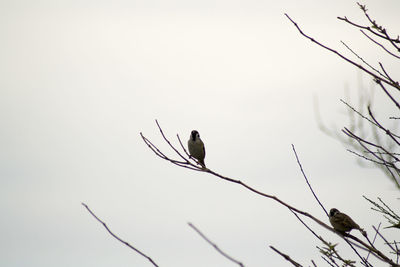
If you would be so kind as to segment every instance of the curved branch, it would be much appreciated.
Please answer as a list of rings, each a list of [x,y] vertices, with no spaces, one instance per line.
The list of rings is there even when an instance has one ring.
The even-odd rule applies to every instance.
[[[212,246],[222,255],[226,258],[242,267],[244,267],[244,264],[236,260],[224,252],[214,243],[210,240],[197,228],[191,223],[189,221],[188,225],[195,231],[208,243]]]
[[[101,223],[108,232],[116,239],[136,252],[142,256],[148,259],[153,265],[153,266],[158,267],[158,265],[148,256],[139,250],[120,238],[111,231],[106,224],[106,223],[99,219],[89,208],[85,203],[81,203],[96,220]]]
[[[270,248],[280,255],[286,260],[290,262],[293,266],[298,267],[303,267],[302,265],[295,261],[288,255],[281,252],[279,250],[272,246],[269,246]]]
[[[302,35],[314,43],[331,52],[335,54],[344,60],[360,69],[368,74],[374,78],[374,79],[382,81],[387,84],[399,90],[400,90],[400,85],[395,84],[390,81],[390,80],[382,78],[368,70],[359,64],[356,63],[343,55],[337,51],[331,48],[324,45],[318,41],[304,33],[295,21],[290,18],[288,14],[285,13],[285,15],[293,24],[297,29],[301,35]]]
[[[293,144],[292,143],[292,148],[294,152],[296,159],[302,173],[304,178],[305,178],[306,182],[312,193],[314,197],[320,206],[321,206],[325,213],[328,218],[329,216],[329,215],[327,211],[315,193],[308,180],[307,176],[306,176],[299,159],[297,153]]]

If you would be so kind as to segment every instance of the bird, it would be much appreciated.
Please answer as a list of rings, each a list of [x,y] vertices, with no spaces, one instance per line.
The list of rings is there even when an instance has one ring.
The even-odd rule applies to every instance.
[[[188,148],[190,156],[198,160],[199,163],[204,167],[205,167],[204,159],[205,157],[205,149],[203,141],[200,138],[199,132],[196,130],[192,130],[190,135],[190,139],[188,141]]]
[[[358,230],[365,236],[366,236],[366,232],[346,214],[342,213],[337,209],[336,208],[332,208],[329,213],[329,220],[334,229],[343,234],[347,232],[349,232],[353,229],[357,229]]]

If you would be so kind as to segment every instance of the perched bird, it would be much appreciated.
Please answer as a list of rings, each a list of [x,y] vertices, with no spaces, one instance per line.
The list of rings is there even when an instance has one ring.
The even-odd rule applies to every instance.
[[[190,156],[191,156],[199,161],[200,164],[204,167],[205,167],[204,159],[205,157],[205,149],[204,144],[200,138],[198,131],[194,130],[191,133],[190,138],[188,141],[188,148]]]
[[[346,214],[342,213],[337,209],[336,208],[332,208],[329,213],[329,218],[330,222],[334,229],[342,233],[345,233],[350,231],[353,229],[357,229],[365,236],[366,236],[366,232]]]

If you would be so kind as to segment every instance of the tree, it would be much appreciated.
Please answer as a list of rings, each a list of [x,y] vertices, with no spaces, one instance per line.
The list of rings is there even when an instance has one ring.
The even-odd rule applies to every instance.
[[[160,158],[180,167],[195,171],[207,173],[217,178],[237,185],[249,191],[262,197],[276,202],[288,210],[323,244],[317,247],[322,257],[329,266],[372,266],[370,255],[391,266],[399,266],[400,251],[397,242],[388,241],[380,231],[380,226],[375,227],[372,240],[368,233],[363,234],[365,239],[360,239],[348,233],[341,232],[325,223],[320,219],[308,212],[284,201],[271,194],[265,193],[237,179],[230,178],[201,165],[197,160],[190,156],[178,135],[176,144],[169,139],[158,122],[156,121],[159,132],[163,139],[173,152],[173,156],[168,155],[140,132],[141,138],[151,151]],[[370,125],[375,134],[372,140],[358,132],[357,125],[350,127],[344,127],[343,132],[348,139],[340,139],[350,145],[355,149],[350,151],[363,159],[371,162],[384,171],[400,190],[399,179],[400,173],[397,150],[400,144],[400,136],[396,134],[377,118],[371,106],[367,106],[368,115],[364,114],[349,104],[343,101],[352,112]],[[400,84],[390,76],[382,63],[379,64],[380,71],[364,60],[344,43],[347,49],[363,63],[358,63],[334,49],[328,47],[306,34],[290,16],[284,14],[303,36],[319,46],[333,53],[362,71],[372,78],[398,110],[400,106],[394,94],[400,91]],[[400,58],[400,37],[394,38],[389,35],[386,29],[370,17],[365,6],[358,4],[367,19],[368,26],[357,24],[345,17],[339,19],[358,29],[371,41],[390,55],[398,59]],[[357,260],[346,259],[336,248],[337,244],[333,244],[320,234],[321,229],[331,231],[343,239],[351,248]],[[372,204],[374,209],[381,213],[387,218],[394,228],[400,227],[400,217],[379,197],[379,203],[366,198]],[[153,266],[158,266],[154,260],[113,233],[104,222],[97,217],[86,204],[82,203],[94,218],[101,223],[112,236],[150,261]],[[244,266],[244,264],[226,253],[191,223],[188,225],[223,256],[237,265]],[[328,211],[319,199],[308,180],[293,144],[292,148],[301,172],[307,184],[317,203],[329,219]],[[270,248],[294,266],[304,266],[271,245]],[[311,220],[317,224],[318,229],[313,229],[305,219]],[[378,239],[384,243],[378,247],[375,243]],[[388,119],[395,121],[400,118],[393,116]],[[317,266],[314,260],[310,260],[313,266]],[[367,252],[366,256],[362,256],[362,251]]]

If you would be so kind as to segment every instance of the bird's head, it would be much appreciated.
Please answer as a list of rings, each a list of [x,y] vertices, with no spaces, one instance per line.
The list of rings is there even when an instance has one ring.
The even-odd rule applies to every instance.
[[[331,217],[340,212],[339,211],[339,210],[335,208],[332,208],[329,213],[330,218]]]
[[[200,138],[200,136],[197,130],[192,130],[191,134],[191,138],[194,142],[197,138]]]

